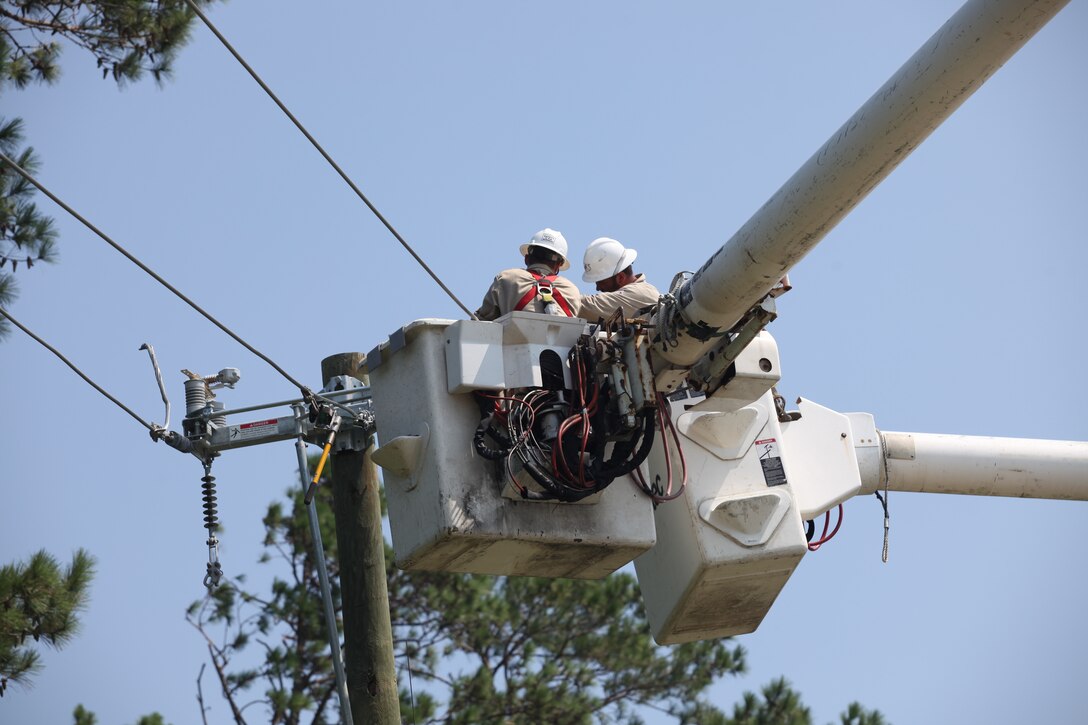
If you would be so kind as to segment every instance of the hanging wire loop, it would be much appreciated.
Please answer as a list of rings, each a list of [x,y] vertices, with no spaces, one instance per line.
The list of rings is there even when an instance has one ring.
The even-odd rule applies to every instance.
[[[165,408],[165,416],[164,423],[160,426],[154,425],[151,431],[152,438],[157,440],[162,438],[165,433],[169,428],[171,411],[170,404],[160,369],[157,360],[153,346],[149,343],[143,343],[139,349],[147,351],[155,374],[156,379]]]

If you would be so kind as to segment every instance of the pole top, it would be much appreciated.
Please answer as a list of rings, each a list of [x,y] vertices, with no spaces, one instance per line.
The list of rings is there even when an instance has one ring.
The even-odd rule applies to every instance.
[[[341,375],[346,375],[357,378],[367,385],[368,381],[368,371],[366,365],[366,354],[361,352],[347,352],[329,356],[322,360],[321,365],[322,383],[332,378]]]

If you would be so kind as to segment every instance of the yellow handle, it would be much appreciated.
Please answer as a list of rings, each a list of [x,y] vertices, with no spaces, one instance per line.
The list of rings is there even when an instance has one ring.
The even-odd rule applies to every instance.
[[[330,442],[325,445],[314,476],[311,483],[316,485],[319,481],[330,452],[331,442]]]

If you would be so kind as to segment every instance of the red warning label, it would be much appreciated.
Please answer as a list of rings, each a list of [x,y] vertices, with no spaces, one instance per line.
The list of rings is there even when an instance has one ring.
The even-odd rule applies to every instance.
[[[230,427],[229,439],[232,441],[241,440],[245,440],[262,437],[275,432],[278,428],[279,419],[270,419],[266,420],[246,423]]]
[[[278,419],[271,419],[269,420],[261,421],[242,424],[237,427],[243,430],[259,427],[263,427],[271,425],[278,425]]]

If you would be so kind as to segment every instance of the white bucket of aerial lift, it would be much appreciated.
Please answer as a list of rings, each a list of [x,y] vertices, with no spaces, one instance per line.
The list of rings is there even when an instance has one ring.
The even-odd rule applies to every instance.
[[[472,438],[481,416],[470,392],[450,394],[449,390],[501,389],[511,377],[504,361],[512,359],[518,384],[539,384],[539,371],[523,355],[573,345],[585,322],[532,315],[540,324],[526,324],[523,313],[512,313],[510,319],[491,322],[420,319],[399,330],[367,356],[380,447],[372,456],[382,467],[396,564],[402,569],[551,577],[602,578],[652,547],[656,539],[652,502],[626,480],[618,479],[603,491],[595,505],[579,505],[507,499],[501,495],[507,478],[501,462],[486,461],[474,453]],[[501,355],[504,364],[501,376],[494,347],[506,348],[508,343],[525,348],[515,355]],[[567,348],[560,355],[565,364]]]
[[[664,645],[748,633],[756,629],[808,548],[795,495],[794,476],[770,390],[780,377],[777,348],[772,337],[764,331],[737,357],[735,376],[708,399],[678,399],[670,403],[687,465],[688,480],[685,494],[656,508],[658,543],[634,563],[655,640]],[[651,471],[663,467],[661,446],[655,445],[648,464]]]

